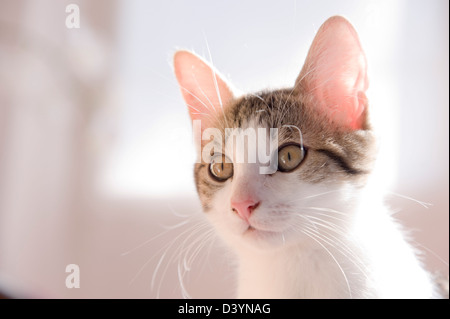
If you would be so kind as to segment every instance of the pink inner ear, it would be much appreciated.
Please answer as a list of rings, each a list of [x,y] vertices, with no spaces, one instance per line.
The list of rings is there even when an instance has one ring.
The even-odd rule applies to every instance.
[[[342,17],[337,16],[329,19],[321,26],[314,40],[309,52],[303,69],[297,81],[301,81],[300,85],[308,93],[313,95],[322,111],[326,113],[332,122],[338,125],[355,130],[363,128],[366,102],[365,92],[368,86],[366,58],[362,49],[356,32],[350,23]]]
[[[233,97],[232,92],[224,80],[219,76],[217,72],[199,57],[187,51],[177,51],[174,57],[174,64],[175,72],[184,100],[188,106],[190,115],[192,120],[202,120],[206,125],[202,125],[203,129],[216,116],[216,112],[221,111],[230,101]]]

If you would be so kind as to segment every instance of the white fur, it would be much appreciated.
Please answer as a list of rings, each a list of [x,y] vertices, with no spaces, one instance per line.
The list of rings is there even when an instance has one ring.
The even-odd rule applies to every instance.
[[[301,182],[295,173],[278,173],[272,176],[258,174],[258,164],[234,164],[234,177],[226,182],[225,186],[213,196],[213,209],[207,215],[222,237],[235,252],[238,260],[238,298],[429,298],[433,296],[433,286],[427,273],[421,266],[412,248],[407,243],[379,197],[368,187],[359,190],[348,182],[338,181],[321,185]],[[255,194],[262,202],[251,216],[250,223],[258,231],[248,231],[248,224],[231,211],[230,199],[237,194]]]

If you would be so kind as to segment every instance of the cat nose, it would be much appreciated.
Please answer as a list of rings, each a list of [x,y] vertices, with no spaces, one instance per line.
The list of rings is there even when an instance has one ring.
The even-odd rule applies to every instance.
[[[232,201],[231,202],[231,207],[234,212],[238,214],[238,216],[247,221],[254,210],[260,205],[260,201],[258,201],[251,199],[246,199],[248,200]]]

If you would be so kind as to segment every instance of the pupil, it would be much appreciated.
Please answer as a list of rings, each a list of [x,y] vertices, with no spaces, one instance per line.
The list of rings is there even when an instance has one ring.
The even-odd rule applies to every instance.
[[[221,165],[221,169],[223,172],[224,168],[224,165],[222,161]]]
[[[289,151],[288,154],[288,160],[291,161],[291,156]]]

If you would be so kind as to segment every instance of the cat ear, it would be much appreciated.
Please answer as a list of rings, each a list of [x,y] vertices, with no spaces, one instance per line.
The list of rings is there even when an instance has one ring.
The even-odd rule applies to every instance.
[[[321,26],[314,39],[302,70],[296,81],[296,85],[303,93],[313,97],[314,104],[328,117],[331,123],[351,130],[364,129],[366,125],[366,117],[367,99],[364,92],[368,89],[367,67],[366,58],[361,46],[358,36],[354,28],[344,17],[335,16],[330,18]]]
[[[216,116],[216,112],[220,111],[232,100],[233,96],[231,89],[215,70],[199,57],[191,52],[185,51],[177,51],[174,56],[174,64],[175,74],[179,84],[184,100],[188,106],[190,115],[192,120],[202,120],[202,123],[208,123]]]

